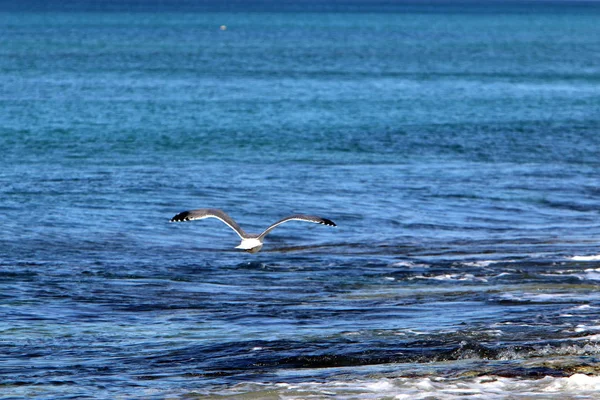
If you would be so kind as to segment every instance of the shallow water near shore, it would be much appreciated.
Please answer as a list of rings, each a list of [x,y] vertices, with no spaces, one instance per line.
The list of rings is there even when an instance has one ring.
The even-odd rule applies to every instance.
[[[109,10],[78,7],[42,10],[13,8],[0,13],[0,149],[0,379],[1,394],[7,398],[306,398],[484,399],[595,398],[600,388],[598,373],[600,353],[600,91],[600,9],[595,4],[497,4],[493,7],[392,5],[384,10],[355,1],[352,8],[313,5],[310,14],[288,6],[249,12],[181,4],[164,12],[163,6],[115,5]],[[216,219],[173,224],[167,221],[181,210],[215,206],[229,212],[248,232],[258,232],[287,214],[306,213],[333,219],[338,227],[289,222],[270,233],[260,254],[237,252],[237,235]]]

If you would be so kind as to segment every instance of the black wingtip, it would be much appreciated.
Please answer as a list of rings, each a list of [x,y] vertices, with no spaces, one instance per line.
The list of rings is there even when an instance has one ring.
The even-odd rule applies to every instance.
[[[321,223],[325,225],[332,226],[337,226],[334,222],[328,219],[324,218],[322,218],[322,222]]]
[[[189,212],[187,210],[176,215],[170,219],[170,222],[180,222],[189,221],[188,214],[189,216]]]

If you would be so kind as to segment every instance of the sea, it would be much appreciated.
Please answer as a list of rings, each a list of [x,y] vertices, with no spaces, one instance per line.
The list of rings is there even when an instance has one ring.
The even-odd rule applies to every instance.
[[[600,399],[600,2],[554,1],[481,2],[364,0],[160,1],[27,0],[0,3],[0,393],[1,399],[492,399]],[[169,223],[174,214],[195,208],[219,208],[230,214],[246,231],[258,233],[282,217],[299,212],[331,219],[336,227],[292,221],[276,228],[256,255],[237,250],[239,237],[218,219]]]

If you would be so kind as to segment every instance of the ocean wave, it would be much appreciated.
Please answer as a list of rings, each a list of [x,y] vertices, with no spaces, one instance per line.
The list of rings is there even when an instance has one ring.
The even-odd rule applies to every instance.
[[[246,398],[254,398],[253,395],[262,396],[269,394],[266,398],[276,398],[289,400],[312,399],[345,399],[349,398],[372,399],[388,398],[399,400],[427,399],[434,398],[441,400],[474,399],[502,399],[519,397],[560,395],[562,400],[573,399],[596,399],[600,390],[600,377],[577,373],[564,377],[545,376],[540,379],[508,378],[488,375],[472,378],[449,379],[440,377],[403,378],[379,378],[359,380],[335,380],[327,382],[280,383],[274,384],[241,384],[220,393],[221,396],[242,395]]]
[[[569,292],[561,293],[535,293],[525,292],[523,293],[506,293],[497,297],[497,300],[501,302],[528,303],[557,303],[591,301],[595,301],[600,300],[600,293],[594,293]]]
[[[582,272],[584,273],[582,273],[575,274],[573,275],[582,280],[600,281],[600,268],[595,268],[597,269],[587,269]]]

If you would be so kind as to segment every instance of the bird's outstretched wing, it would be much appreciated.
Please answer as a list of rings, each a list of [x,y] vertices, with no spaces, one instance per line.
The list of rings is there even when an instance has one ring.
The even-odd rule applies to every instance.
[[[214,218],[218,219],[227,225],[232,229],[243,239],[248,236],[244,230],[227,214],[221,210],[217,209],[196,209],[182,212],[178,214],[171,218],[170,222],[179,222],[196,220],[210,218]]]
[[[288,221],[296,220],[301,221],[316,223],[331,226],[338,226],[334,222],[328,219],[316,216],[297,214],[296,215],[292,215],[284,218],[276,222],[270,226],[263,232],[257,237],[262,240],[266,235],[276,227]]]

